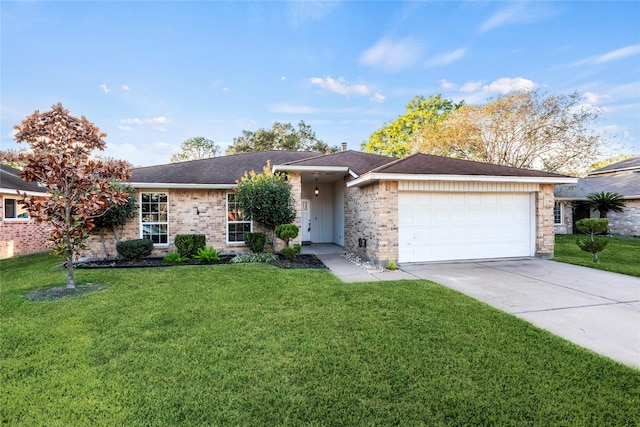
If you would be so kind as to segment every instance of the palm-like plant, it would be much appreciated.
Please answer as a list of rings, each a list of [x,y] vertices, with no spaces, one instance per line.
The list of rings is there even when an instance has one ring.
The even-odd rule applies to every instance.
[[[593,209],[597,209],[600,213],[600,218],[607,218],[607,212],[621,212],[625,206],[625,202],[623,198],[620,194],[613,192],[600,192],[598,193],[592,193],[587,196],[589,206]]]

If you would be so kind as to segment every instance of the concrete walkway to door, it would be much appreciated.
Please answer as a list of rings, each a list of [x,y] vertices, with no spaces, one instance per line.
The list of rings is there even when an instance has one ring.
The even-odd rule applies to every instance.
[[[448,263],[409,264],[401,265],[401,269],[417,278],[427,279],[454,289],[534,324],[568,340],[630,366],[640,369],[640,278],[547,260],[535,259]]]

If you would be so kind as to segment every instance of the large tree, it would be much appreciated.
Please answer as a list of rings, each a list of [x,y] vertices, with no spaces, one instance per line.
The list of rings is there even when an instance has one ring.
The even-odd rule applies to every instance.
[[[321,153],[338,151],[338,147],[331,147],[316,137],[315,133],[308,124],[303,121],[299,121],[297,129],[290,123],[286,123],[274,122],[272,129],[260,129],[256,131],[251,131],[243,130],[241,136],[234,138],[233,143],[227,150],[227,154],[236,154],[267,150],[311,151]]]
[[[419,148],[421,152],[523,168],[536,168],[553,172],[576,173],[586,169],[597,157],[606,142],[593,128],[599,113],[594,107],[583,104],[582,96],[577,92],[566,95],[552,95],[535,90],[512,92],[488,101],[487,103],[462,106],[447,119],[435,136],[429,127],[422,128]]]
[[[106,212],[110,205],[124,203],[129,197],[128,193],[110,184],[114,181],[125,181],[130,177],[130,171],[125,162],[119,161],[103,162],[89,159],[93,150],[103,150],[106,144],[103,139],[107,136],[85,117],[77,118],[72,116],[59,102],[49,111],[42,113],[36,111],[14,128],[18,131],[15,137],[18,143],[26,142],[32,147],[30,152],[17,154],[3,153],[0,157],[26,163],[20,177],[26,181],[41,183],[46,189],[47,197],[36,198],[25,194],[22,201],[32,218],[39,222],[48,222],[51,226],[51,237],[54,251],[65,258],[67,267],[67,288],[75,288],[73,262],[85,245],[90,232],[94,227],[95,219]]]
[[[220,147],[212,140],[199,136],[197,137],[189,138],[182,143],[180,152],[173,155],[171,158],[172,163],[177,162],[210,158],[220,154]]]
[[[296,213],[289,179],[286,174],[272,173],[269,162],[264,168],[262,173],[250,172],[245,172],[244,176],[237,182],[237,200],[243,212],[254,221],[263,226],[272,233],[272,247],[275,251],[275,230],[279,225],[291,223],[295,218]]]
[[[448,99],[442,98],[441,93],[430,97],[416,96],[405,107],[406,113],[399,116],[394,120],[385,124],[371,135],[368,142],[362,143],[361,148],[368,152],[397,157],[402,157],[417,152],[420,145],[419,140],[424,129],[429,129],[429,136],[437,135],[442,124],[449,116],[453,112],[462,106],[464,102],[456,103]]]

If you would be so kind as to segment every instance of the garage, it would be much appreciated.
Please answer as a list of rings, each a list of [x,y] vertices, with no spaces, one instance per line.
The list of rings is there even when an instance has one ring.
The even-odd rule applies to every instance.
[[[398,194],[399,262],[417,262],[455,260],[460,260],[533,256],[535,250],[534,239],[535,233],[534,198],[532,193],[483,193],[407,192],[403,191]]]

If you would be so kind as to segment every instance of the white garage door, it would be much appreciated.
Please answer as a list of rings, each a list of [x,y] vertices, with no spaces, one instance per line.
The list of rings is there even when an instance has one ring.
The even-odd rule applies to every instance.
[[[534,256],[533,202],[530,193],[444,193],[400,192],[399,197],[399,262],[413,262]]]

